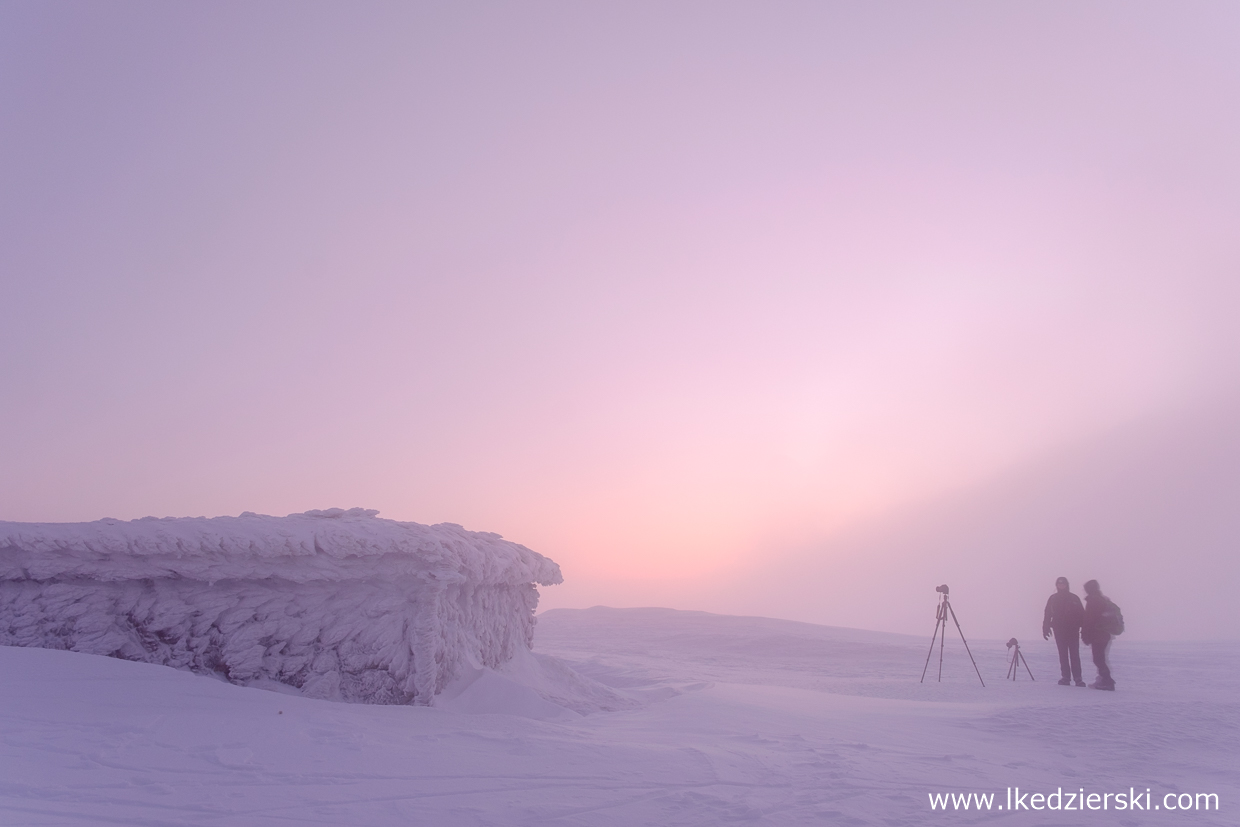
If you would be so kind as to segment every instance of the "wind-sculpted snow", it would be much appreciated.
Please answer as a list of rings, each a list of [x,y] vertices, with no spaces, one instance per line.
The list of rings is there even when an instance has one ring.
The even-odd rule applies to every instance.
[[[113,520],[74,524],[27,524],[0,522],[0,644],[71,650],[171,666],[221,676],[236,684],[285,684],[313,697],[362,702],[427,704],[466,666],[496,668],[531,646],[539,585],[561,583],[559,566],[541,555],[492,533],[471,532],[451,523],[429,526],[376,518],[376,511],[331,509],[278,518],[247,513],[239,517]]]
[[[1041,612],[1028,618],[1028,658],[1037,679],[1003,680],[1009,654],[1002,640],[969,640],[988,685],[981,688],[958,640],[942,681],[918,682],[929,639],[760,618],[655,609],[554,609],[541,615],[535,653],[519,653],[500,670],[468,669],[436,699],[435,707],[341,705],[241,688],[143,664],[54,651],[0,647],[0,824],[76,826],[185,824],[236,827],[323,825],[470,827],[712,827],[741,824],[751,827],[1235,827],[1240,785],[1240,705],[1235,696],[1240,644],[1117,640],[1111,654],[1120,688],[1114,693],[1059,686],[1056,644],[1036,638]],[[1023,793],[1151,791],[1156,805],[1175,793],[1217,794],[1215,806],[1187,813],[1139,812],[1108,810],[1008,811],[1007,788]],[[993,810],[934,812],[934,795],[993,793]],[[556,695],[589,712],[608,707],[607,714],[571,715]]]

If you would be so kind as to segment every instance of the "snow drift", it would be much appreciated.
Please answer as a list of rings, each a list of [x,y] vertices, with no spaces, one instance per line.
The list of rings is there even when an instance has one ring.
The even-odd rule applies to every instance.
[[[284,684],[312,697],[381,704],[427,704],[465,668],[497,668],[532,644],[537,586],[563,582],[558,565],[543,556],[491,533],[471,532],[451,523],[432,526],[376,518],[377,511],[330,509],[278,518],[247,513],[239,517],[146,519],[69,524],[0,523],[0,644],[70,650],[172,666],[248,685]]]

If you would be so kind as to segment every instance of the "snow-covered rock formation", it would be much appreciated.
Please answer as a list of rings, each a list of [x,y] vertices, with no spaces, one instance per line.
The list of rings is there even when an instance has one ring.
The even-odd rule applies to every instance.
[[[496,534],[468,531],[452,523],[429,526],[376,518],[377,511],[330,509],[278,518],[247,513],[238,517],[113,520],[71,524],[0,523],[0,644],[75,650],[215,674],[242,685],[285,684],[313,697],[372,703],[427,704],[464,668],[496,668],[532,644],[537,587],[563,581],[557,564]]]

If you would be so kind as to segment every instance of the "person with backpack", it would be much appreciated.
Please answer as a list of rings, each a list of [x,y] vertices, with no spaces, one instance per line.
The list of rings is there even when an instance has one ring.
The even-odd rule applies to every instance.
[[[1070,685],[1074,679],[1076,687],[1084,687],[1079,647],[1084,610],[1080,597],[1070,592],[1068,580],[1063,576],[1056,579],[1056,592],[1051,595],[1047,602],[1044,614],[1043,633],[1044,641],[1053,632],[1058,650],[1061,668],[1061,678],[1058,685]]]
[[[1081,633],[1082,641],[1091,646],[1094,663],[1098,671],[1098,677],[1090,686],[1095,689],[1114,690],[1115,684],[1107,660],[1107,653],[1112,637],[1123,632],[1123,619],[1118,607],[1102,593],[1097,580],[1090,580],[1083,585],[1086,593],[1084,617]]]

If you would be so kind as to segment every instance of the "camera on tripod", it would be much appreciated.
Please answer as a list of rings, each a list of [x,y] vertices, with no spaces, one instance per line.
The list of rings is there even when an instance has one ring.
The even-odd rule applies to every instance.
[[[1033,675],[1031,670],[1021,651],[1020,646],[1016,638],[1012,637],[1006,644],[1007,648],[1013,650],[1007,675],[1012,680],[1016,680],[1019,665],[1023,664],[1032,680],[1036,680]]]
[[[924,682],[930,659],[937,638],[940,649],[938,680],[942,681],[943,653],[947,631],[946,623],[949,616],[955,625],[983,688],[985,683],[965,639],[958,620],[951,605],[948,584],[943,584],[936,587],[935,591],[941,595],[936,611],[936,625],[920,682]]]

